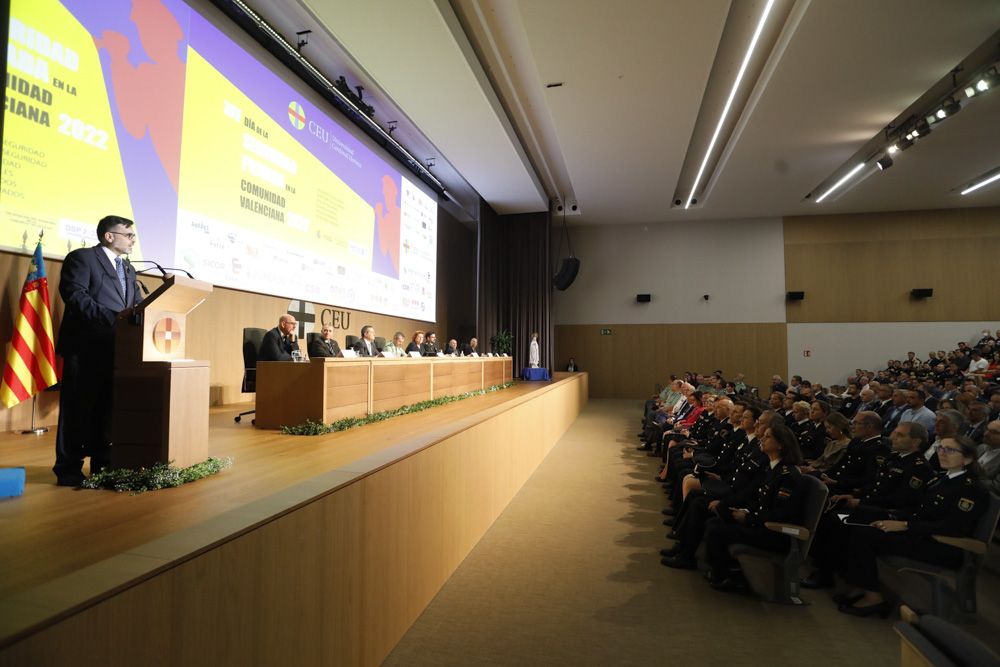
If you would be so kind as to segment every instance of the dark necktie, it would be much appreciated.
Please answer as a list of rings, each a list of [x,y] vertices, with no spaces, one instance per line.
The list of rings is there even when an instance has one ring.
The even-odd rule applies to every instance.
[[[122,258],[119,256],[115,258],[115,267],[123,299],[127,297],[125,271]]]

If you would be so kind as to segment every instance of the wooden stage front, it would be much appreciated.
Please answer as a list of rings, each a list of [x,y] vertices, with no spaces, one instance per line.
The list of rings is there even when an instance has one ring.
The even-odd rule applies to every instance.
[[[28,483],[23,497],[0,500],[0,665],[377,664],[381,662],[579,414],[587,399],[587,374],[556,373],[552,383],[529,383],[341,433],[319,436],[287,436],[232,422],[238,405],[211,410],[209,454],[236,459],[234,467],[215,477],[177,488],[137,496],[55,487],[52,472],[54,432],[42,436],[0,435],[0,466],[26,466]]]

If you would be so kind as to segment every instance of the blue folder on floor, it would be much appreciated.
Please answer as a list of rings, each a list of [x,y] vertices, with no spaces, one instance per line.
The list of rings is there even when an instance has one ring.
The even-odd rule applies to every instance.
[[[0,468],[0,497],[11,497],[20,496],[23,494],[25,482],[25,468],[20,467],[14,468]]]

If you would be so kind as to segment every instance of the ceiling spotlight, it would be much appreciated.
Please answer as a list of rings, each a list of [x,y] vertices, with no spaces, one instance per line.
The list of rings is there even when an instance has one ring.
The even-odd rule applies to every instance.
[[[944,117],[947,118],[956,114],[962,110],[962,105],[953,97],[948,97],[941,106],[941,109],[944,113]]]
[[[964,91],[967,97],[970,98],[976,95],[978,91],[975,86],[970,85],[965,88]]]
[[[895,145],[901,152],[906,150],[913,145],[913,141],[911,136],[907,135],[897,141]]]
[[[887,152],[888,155],[893,155],[898,152],[900,151],[899,147],[895,144],[888,146]]]
[[[937,119],[942,120],[947,117],[947,114],[943,108],[941,108],[936,111],[934,115]],[[929,117],[927,122],[932,122]]]
[[[929,124],[926,120],[921,120],[917,122],[912,131],[913,137],[911,138],[923,137],[927,136],[931,131]]]
[[[878,168],[883,171],[891,167],[894,163],[892,158],[887,154],[877,160],[876,163]]]

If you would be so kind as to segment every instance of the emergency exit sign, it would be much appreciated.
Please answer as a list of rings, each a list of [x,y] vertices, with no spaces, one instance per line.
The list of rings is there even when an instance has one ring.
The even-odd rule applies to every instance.
[[[609,328],[604,328],[600,330],[600,335],[605,336],[612,335],[612,330]]]

